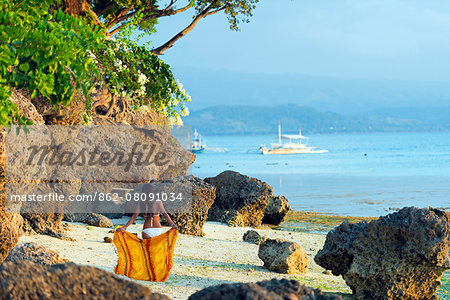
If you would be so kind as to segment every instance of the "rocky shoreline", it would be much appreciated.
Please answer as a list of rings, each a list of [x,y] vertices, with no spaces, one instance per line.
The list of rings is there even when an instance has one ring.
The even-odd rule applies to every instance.
[[[208,287],[217,286],[221,284],[258,282],[264,280],[278,279],[295,280],[312,288],[319,288],[325,296],[339,296],[345,299],[354,299],[349,288],[341,276],[336,276],[324,269],[315,262],[314,258],[320,250],[324,248],[326,238],[324,234],[297,232],[286,230],[274,230],[268,227],[257,229],[249,227],[231,227],[222,223],[207,221],[204,226],[204,237],[180,234],[174,254],[174,266],[168,279],[165,283],[144,282],[123,278],[134,283],[151,288],[152,292],[166,295],[172,299],[186,299],[196,292]],[[65,233],[75,241],[63,240],[45,235],[38,235],[22,236],[16,248],[22,247],[28,243],[34,243],[40,247],[44,247],[60,255],[62,259],[84,266],[96,267],[108,272],[112,273],[116,262],[116,255],[112,244],[104,243],[104,237],[112,235],[110,228],[94,227],[81,223],[68,223],[69,230]],[[261,236],[271,239],[280,239],[297,243],[303,248],[309,261],[308,270],[303,274],[283,274],[271,271],[264,267],[264,263],[258,256],[259,248],[257,244],[247,242],[243,240],[244,233],[252,229]],[[447,281],[448,275],[444,275],[444,286],[438,291],[438,295],[444,296],[448,295],[449,286]],[[139,219],[136,224],[129,227],[129,231],[139,234],[141,230],[143,220]],[[112,220],[115,225],[123,224],[129,219],[125,218]]]
[[[273,279],[293,279],[314,288],[321,288],[327,295],[339,295],[343,292],[349,294],[350,290],[340,278],[331,275],[323,274],[324,270],[313,261],[314,256],[326,239],[324,235],[266,229],[254,229],[250,227],[231,227],[222,223],[207,221],[203,229],[205,233],[204,237],[180,234],[175,248],[174,259],[174,266],[167,281],[163,283],[145,282],[123,278],[148,287],[154,292],[166,295],[172,299],[186,299],[192,294],[204,288],[221,284],[238,282],[247,283]],[[31,242],[58,253],[63,258],[80,265],[93,266],[112,273],[117,259],[113,246],[104,242],[104,236],[112,236],[109,228],[93,227],[80,223],[70,223],[70,230],[66,233],[77,242],[66,241],[44,235],[21,236],[17,247]],[[305,274],[284,274],[273,272],[264,267],[264,263],[258,256],[259,246],[243,241],[242,236],[250,229],[255,230],[264,236],[274,239],[280,239],[294,241],[300,244],[309,259],[310,264]],[[136,224],[129,227],[130,232],[140,234],[142,227],[143,220],[139,219]],[[129,218],[113,219],[115,225],[124,224]]]
[[[441,275],[450,268],[450,213],[430,208],[406,207],[392,214],[378,218],[343,217],[304,212],[292,212],[286,197],[273,195],[271,186],[259,180],[231,171],[226,171],[213,178],[200,179],[192,176],[182,176],[163,181],[178,184],[192,184],[193,205],[191,213],[169,213],[178,225],[180,233],[174,253],[174,265],[168,280],[162,283],[135,281],[113,275],[117,258],[111,240],[115,228],[126,223],[129,218],[122,214],[111,215],[111,220],[103,215],[93,213],[61,215],[54,225],[59,230],[48,228],[44,231],[28,230],[0,267],[0,299],[38,298],[42,295],[72,295],[69,297],[89,297],[93,293],[103,299],[120,295],[120,289],[107,290],[108,285],[119,281],[124,290],[136,290],[146,299],[229,299],[243,296],[252,299],[282,299],[288,296],[295,299],[438,299],[437,294],[448,295],[448,278],[445,274],[441,288]],[[77,284],[85,271],[99,284],[86,294],[84,290],[90,283]],[[322,233],[294,230],[308,223],[323,225]],[[143,222],[141,217],[136,223],[127,229],[140,236]],[[57,276],[55,283],[39,284],[49,276]],[[24,281],[31,281],[37,288],[29,288]],[[74,284],[74,289],[65,291],[66,284]],[[129,193],[137,193],[143,186],[139,185]],[[131,292],[122,296],[126,298],[139,295]],[[15,271],[22,276],[18,278],[11,276]],[[37,223],[41,222],[40,215],[36,215]],[[67,275],[75,270],[79,273],[75,275]]]

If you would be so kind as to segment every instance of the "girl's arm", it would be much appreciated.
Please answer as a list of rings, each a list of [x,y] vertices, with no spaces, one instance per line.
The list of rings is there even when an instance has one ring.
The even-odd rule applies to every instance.
[[[132,224],[133,224],[139,215],[140,213],[140,205],[137,205],[137,212],[132,215],[132,217],[130,217],[129,221],[124,226],[117,229],[118,231],[125,230]]]
[[[160,203],[159,201],[160,205],[160,211],[161,213],[164,217],[174,229],[178,229],[178,226],[175,224],[167,213],[161,201]]]

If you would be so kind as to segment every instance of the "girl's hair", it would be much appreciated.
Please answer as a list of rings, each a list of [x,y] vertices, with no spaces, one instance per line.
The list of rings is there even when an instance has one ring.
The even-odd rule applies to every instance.
[[[157,185],[155,180],[153,180],[149,183],[145,184],[144,185],[142,189],[142,193],[147,195],[142,195],[140,203],[141,203],[141,213],[145,214],[152,213],[159,213],[159,208],[155,200],[155,197],[152,198],[151,195],[155,195],[157,192]]]

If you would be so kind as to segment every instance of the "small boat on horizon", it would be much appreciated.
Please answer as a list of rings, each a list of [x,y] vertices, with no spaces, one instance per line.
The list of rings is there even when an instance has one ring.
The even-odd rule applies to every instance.
[[[328,150],[322,150],[317,147],[311,147],[307,146],[309,139],[301,134],[301,129],[299,129],[299,134],[297,135],[292,134],[284,135],[281,132],[281,122],[279,121],[278,143],[271,143],[271,148],[266,148],[265,145],[260,148],[261,153],[265,155],[272,154],[302,154],[313,153],[315,154],[328,152]],[[288,141],[283,144],[283,140]],[[306,142],[302,142],[303,139]]]
[[[202,143],[201,136],[197,131],[195,128],[193,135],[193,138],[192,143],[190,148],[190,152],[197,154],[203,153],[206,147],[206,145]]]

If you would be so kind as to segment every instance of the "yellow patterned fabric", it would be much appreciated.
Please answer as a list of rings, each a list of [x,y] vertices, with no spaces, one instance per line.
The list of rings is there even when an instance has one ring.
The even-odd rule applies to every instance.
[[[150,239],[141,239],[134,234],[124,231],[115,231],[113,241],[118,253],[118,262],[115,271],[116,274],[123,275],[133,279],[161,282],[166,281],[173,264],[173,253],[178,233],[178,231],[173,228],[166,232]]]

